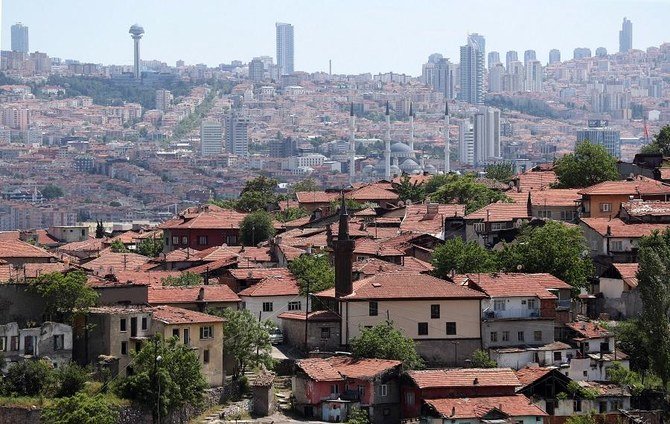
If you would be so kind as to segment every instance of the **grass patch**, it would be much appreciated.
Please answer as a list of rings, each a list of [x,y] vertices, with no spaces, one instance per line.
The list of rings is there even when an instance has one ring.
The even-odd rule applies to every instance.
[[[47,398],[39,397],[8,397],[2,396],[0,399],[0,406],[5,407],[9,407],[30,408],[35,407],[42,408],[49,405],[52,400]]]

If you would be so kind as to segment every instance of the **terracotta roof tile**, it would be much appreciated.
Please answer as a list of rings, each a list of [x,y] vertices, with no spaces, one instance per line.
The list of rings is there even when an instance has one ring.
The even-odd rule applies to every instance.
[[[628,195],[628,196],[670,195],[670,186],[658,181],[642,176],[638,176],[632,180],[612,181],[606,181],[580,190],[580,194],[591,196],[594,195]]]
[[[291,277],[292,275],[288,269],[289,268],[247,268],[241,269],[231,269],[227,271],[234,278],[238,280],[260,280],[269,277]]]
[[[443,229],[443,222],[446,217],[463,217],[465,214],[465,205],[451,204],[441,204],[433,206],[426,204],[412,204],[405,207],[405,215],[400,226],[401,230],[432,234],[440,233]],[[431,207],[435,207],[435,212],[431,211]]]
[[[238,293],[240,297],[247,296],[252,297],[275,296],[297,296],[299,293],[299,288],[298,281],[292,276],[268,277],[263,279],[257,283],[245,289]]]
[[[550,292],[549,289],[572,289],[570,285],[555,277],[546,273],[526,274],[528,273],[484,273],[478,274],[457,275],[453,277],[453,281],[460,285],[466,281],[473,286],[479,288],[492,298],[511,297],[536,296],[541,299],[557,299],[556,295]]]
[[[583,338],[590,339],[595,339],[609,337],[613,336],[613,333],[603,327],[596,322],[588,321],[579,321],[575,322],[568,323],[565,325],[572,329]]]
[[[239,229],[242,221],[247,214],[238,212],[233,210],[214,208],[210,205],[209,209],[194,213],[184,213],[177,219],[169,220],[158,226],[162,229],[172,229],[176,228],[183,229]]]
[[[547,374],[552,371],[552,368],[542,367],[527,367],[519,370],[515,371],[515,373],[522,386],[526,386],[538,380],[543,377]]]
[[[443,417],[453,420],[460,419],[481,419],[493,410],[498,410],[511,417],[536,416],[548,416],[548,414],[534,404],[524,395],[519,394],[512,396],[461,398],[429,399],[425,401],[428,405]]]
[[[199,312],[188,310],[181,308],[163,305],[150,308],[154,319],[167,324],[183,324],[206,323],[223,323],[224,319],[219,317]]]
[[[639,269],[639,263],[613,263],[612,266],[618,271],[621,276],[623,280],[629,287],[634,288],[638,285],[637,273]]]
[[[549,188],[552,184],[556,183],[558,179],[554,171],[535,171],[531,170],[517,176],[517,183],[519,190],[525,192],[533,190],[539,190],[545,188]]]
[[[414,382],[416,386],[422,389],[427,388],[449,388],[472,387],[499,387],[504,386],[519,387],[520,383],[513,370],[509,368],[463,368],[461,369],[443,369],[412,371],[408,371],[408,375]]]
[[[41,275],[50,273],[55,272],[63,272],[71,269],[71,265],[60,262],[54,262],[50,263],[27,263],[22,266],[22,269],[18,270],[19,274],[23,275],[27,278],[36,278]]]
[[[92,271],[95,273],[103,275],[120,271],[130,271],[139,270],[144,265],[150,261],[150,258],[134,253],[116,253],[110,251],[103,253],[97,258],[81,266],[84,268]]]
[[[390,360],[361,358],[359,359],[346,356],[337,356],[326,359],[320,358],[308,358],[297,361],[297,365],[312,379],[316,381],[340,381],[346,378],[357,379],[370,379],[378,375],[401,365],[401,361]]]
[[[58,247],[57,250],[67,252],[80,252],[99,251],[103,249],[103,245],[104,239],[91,238],[87,240],[76,242],[67,243]]]
[[[54,256],[45,250],[41,248],[19,240],[13,240],[3,240],[0,244],[0,259],[5,258],[5,259],[16,258],[42,258],[40,259],[54,258]]]
[[[581,222],[595,231],[603,237],[610,231],[612,237],[619,238],[639,238],[650,235],[655,231],[663,231],[670,226],[669,224],[658,224],[644,223],[628,224],[618,218],[611,219],[607,218],[581,218]]]
[[[580,189],[548,189],[544,190],[532,191],[530,196],[532,206],[536,206],[540,207],[544,206],[551,207],[576,207],[578,201],[581,201],[582,197],[579,193]]]
[[[240,298],[226,285],[200,285],[198,286],[179,287],[167,286],[155,286],[149,287],[148,294],[148,303],[153,304],[195,303],[199,300],[210,303],[223,302],[239,302]],[[203,290],[204,298],[198,300],[201,288]]]
[[[525,203],[504,203],[503,202],[490,204],[465,216],[465,220],[471,220],[480,219],[486,222],[505,222],[512,221],[516,219],[530,219],[527,206]]]
[[[307,320],[316,322],[323,321],[323,322],[340,321],[340,318],[335,312],[324,310],[320,311],[316,311],[308,313]],[[288,312],[284,312],[276,316],[281,319],[294,320],[305,321],[306,318],[304,313]]]
[[[633,201],[629,202],[621,203],[621,208],[629,215],[633,217],[654,216],[670,216],[670,202],[654,201]]]

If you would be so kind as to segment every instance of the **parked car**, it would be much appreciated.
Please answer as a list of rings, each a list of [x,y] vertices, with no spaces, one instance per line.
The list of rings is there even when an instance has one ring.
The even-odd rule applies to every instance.
[[[282,331],[278,328],[275,328],[270,330],[269,334],[270,338],[270,342],[274,345],[283,343],[284,340]]]

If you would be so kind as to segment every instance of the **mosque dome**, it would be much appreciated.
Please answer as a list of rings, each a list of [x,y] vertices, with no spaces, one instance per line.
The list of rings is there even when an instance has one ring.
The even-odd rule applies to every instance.
[[[413,159],[407,159],[400,165],[400,169],[404,172],[408,173],[412,173],[421,169],[420,165],[416,163]]]

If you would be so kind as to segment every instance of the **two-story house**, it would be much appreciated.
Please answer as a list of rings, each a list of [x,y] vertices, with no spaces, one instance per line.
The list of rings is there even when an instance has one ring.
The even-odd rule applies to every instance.
[[[487,423],[497,422],[501,423],[534,424],[541,423],[548,414],[535,405],[524,395],[519,394],[511,396],[453,399],[453,398],[426,400],[420,421],[431,424],[456,424]]]
[[[465,241],[475,241],[484,246],[493,246],[502,240],[511,241],[518,231],[521,226],[532,218],[532,212],[530,206],[527,202],[519,203],[510,203],[498,202],[486,206],[465,216],[464,218],[465,230]]]
[[[629,368],[629,362],[628,355],[616,347],[615,335],[596,321],[575,321],[565,325],[571,331],[568,336],[577,349],[577,356],[569,360],[569,368],[561,368],[565,375],[576,381],[609,381],[608,369],[616,362],[620,363],[622,367]]]
[[[351,408],[356,407],[366,410],[371,422],[380,424],[400,421],[400,390],[399,379],[402,365],[401,361],[362,358],[358,359],[347,356],[336,356],[328,358],[309,358],[296,361],[297,372],[292,380],[292,387],[296,408],[306,417],[315,417],[327,422],[345,422]]]
[[[481,301],[486,296],[482,293],[426,274],[414,272],[393,272],[379,274],[353,282],[353,291],[349,294],[336,298],[335,288],[314,294],[326,303],[337,304],[342,318],[341,342],[342,346],[349,346],[352,339],[358,336],[364,328],[373,326],[390,320],[396,328],[415,341],[418,353],[429,363],[438,364],[463,365],[473,352],[481,347],[480,319]]]
[[[650,234],[655,231],[663,232],[670,224],[656,223],[627,223],[618,218],[582,218],[579,224],[582,229],[590,251],[590,255],[595,258],[602,257],[608,257],[614,262],[636,262],[639,239]]]
[[[642,176],[638,176],[621,181],[606,181],[580,190],[579,193],[582,197],[581,204],[581,213],[583,217],[598,218],[607,218],[617,216],[620,210],[622,203],[628,202],[632,199],[641,199],[647,201],[653,200],[666,201],[670,200],[670,186],[658,181]]]
[[[49,322],[44,322],[41,326],[21,329],[15,321],[0,326],[0,354],[5,360],[6,367],[13,363],[34,358],[40,358],[47,359],[55,368],[72,361],[72,352],[73,342],[72,327],[63,323]]]
[[[531,213],[533,217],[566,221],[574,221],[578,216],[579,207],[582,197],[579,193],[580,189],[547,189],[529,192],[531,208]]]
[[[602,296],[603,304],[598,308],[597,313],[603,312],[607,313],[613,318],[624,318],[638,316],[642,311],[642,302],[638,286],[637,274],[639,267],[639,263],[614,263],[599,277],[597,285],[594,285],[593,290],[594,294]]]
[[[204,312],[210,309],[222,310],[226,308],[238,309],[241,301],[239,297],[226,285],[199,285],[195,286],[150,286],[148,289],[148,303],[153,306],[166,305]]]
[[[255,284],[239,292],[238,295],[241,300],[242,309],[247,309],[256,317],[263,321],[269,320],[280,326],[281,322],[278,316],[284,312],[303,313],[307,309],[306,297],[300,294],[300,287],[296,278],[292,275],[286,276],[267,277]]]

